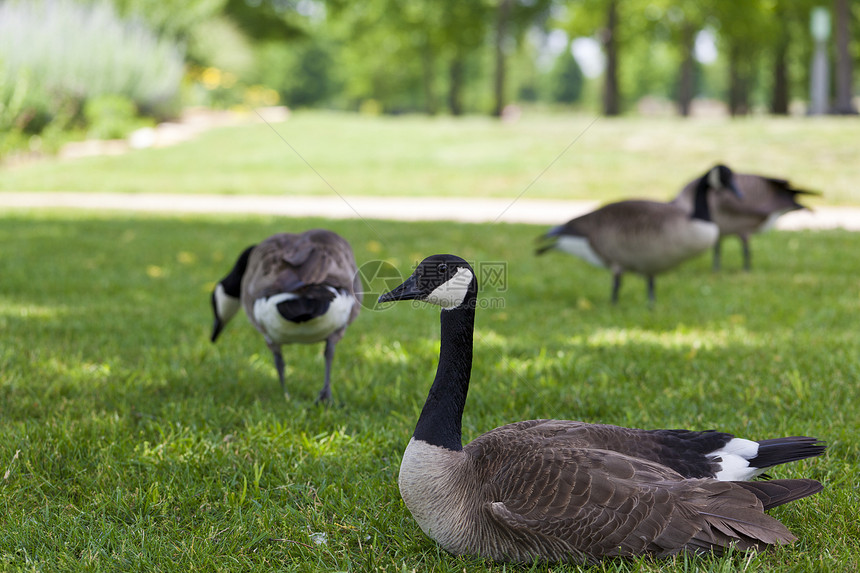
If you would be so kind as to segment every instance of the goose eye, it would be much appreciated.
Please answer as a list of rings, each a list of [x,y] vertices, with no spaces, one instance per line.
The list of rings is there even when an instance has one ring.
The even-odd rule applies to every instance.
[[[447,272],[447,265],[443,263],[438,265],[437,269],[440,274],[443,274]]]

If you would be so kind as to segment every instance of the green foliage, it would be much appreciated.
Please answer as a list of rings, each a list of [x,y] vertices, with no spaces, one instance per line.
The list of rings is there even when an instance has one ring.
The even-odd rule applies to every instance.
[[[150,124],[138,117],[136,106],[133,102],[124,96],[113,94],[107,94],[94,97],[86,101],[83,112],[84,117],[89,128],[89,137],[97,139],[111,139],[122,138],[134,130]]]
[[[257,40],[287,40],[304,37],[306,24],[300,12],[305,12],[310,16],[316,16],[318,12],[322,14],[324,9],[318,0],[311,0],[305,3],[295,4],[278,0],[257,0],[250,2],[243,0],[226,0],[224,15],[237,23],[245,32],[248,36]]]
[[[553,71],[553,91],[552,96],[554,102],[570,104],[579,102],[581,98],[584,81],[584,76],[577,62],[568,46],[559,56],[556,61]]]
[[[621,89],[626,104],[631,107],[642,98],[649,96],[667,99],[674,99],[675,84],[677,80],[679,61],[677,50],[673,45],[664,42],[652,43],[646,38],[634,38],[629,41],[630,49],[624,60],[624,64],[620,71]]]
[[[190,35],[192,30],[201,23],[218,16],[224,11],[228,0],[109,0],[121,16],[128,19],[141,19],[147,23],[150,28],[174,38],[184,38]]]
[[[250,41],[232,21],[223,17],[218,17],[200,21],[189,29],[187,49],[189,61],[196,65],[215,68],[239,76],[246,76],[251,73],[255,65],[253,49]]]
[[[285,347],[291,401],[283,401],[266,344],[241,315],[234,319],[215,346],[209,342],[209,291],[243,247],[273,232],[325,226],[349,238],[359,261],[386,260],[404,273],[430,252],[453,251],[475,261],[505,261],[508,272],[504,290],[482,288],[482,300],[502,296],[505,307],[478,311],[472,386],[464,417],[465,440],[506,422],[545,416],[644,427],[719,428],[752,438],[809,433],[829,442],[826,456],[775,469],[774,478],[809,477],[823,481],[825,491],[771,512],[800,537],[797,543],[758,554],[610,561],[591,567],[537,565],[512,569],[537,572],[853,571],[860,567],[858,389],[860,338],[857,327],[860,234],[836,231],[768,234],[756,238],[756,270],[713,274],[704,256],[660,278],[657,307],[648,310],[642,280],[629,278],[618,307],[608,305],[609,273],[559,254],[533,257],[533,238],[545,229],[533,226],[345,221],[267,217],[187,218],[5,212],[0,221],[0,459],[0,569],[12,571],[67,570],[112,571],[199,570],[288,571],[512,571],[511,567],[446,554],[422,533],[401,502],[396,484],[399,462],[432,379],[438,352],[438,310],[394,306],[386,311],[364,310],[338,347],[333,376],[334,406],[325,409],[312,404],[323,376],[322,345]],[[739,262],[736,246],[726,245],[725,263]]]
[[[28,2],[12,1],[0,3],[0,128],[27,134],[38,134],[47,130],[59,131],[82,126],[82,106],[90,99],[107,95],[119,95],[134,103],[138,110],[158,116],[173,111],[183,70],[182,53],[174,43],[156,37],[140,23],[118,19],[111,6],[101,2],[83,4],[68,0],[37,0]]]
[[[338,92],[339,83],[333,75],[334,62],[331,47],[314,39],[289,43],[277,42],[265,42],[257,48],[257,83],[277,89],[285,105],[295,108],[330,105]]]

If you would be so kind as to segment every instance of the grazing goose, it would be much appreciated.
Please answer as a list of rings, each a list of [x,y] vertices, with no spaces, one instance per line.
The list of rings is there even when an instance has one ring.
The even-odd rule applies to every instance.
[[[724,188],[738,194],[731,170],[719,164],[700,179],[694,194],[694,208],[692,213],[674,204],[642,200],[627,200],[609,204],[552,229],[539,239],[545,242],[535,251],[539,255],[551,249],[557,249],[579,257],[597,266],[608,268],[613,273],[612,304],[617,303],[623,272],[630,271],[646,276],[649,304],[654,302],[654,276],[670,269],[708,249],[718,240],[719,229],[711,219],[707,197],[710,191]]]
[[[822,454],[825,447],[813,438],[797,437],[754,442],[723,433],[670,430],[650,431],[558,420],[530,420],[499,427],[462,446],[461,421],[470,381],[477,285],[473,269],[461,257],[437,254],[424,260],[404,283],[379,298],[379,302],[418,300],[441,306],[441,343],[437,373],[400,466],[399,487],[403,500],[423,531],[449,552],[515,562],[551,561],[594,562],[604,557],[649,554],[662,557],[684,552],[721,551],[733,544],[739,551],[792,542],[796,538],[778,521],[766,515],[763,510],[819,492],[822,484],[810,479],[782,479],[759,482],[742,482],[769,466]]]
[[[742,195],[742,200],[720,190],[710,194],[709,203],[713,220],[719,227],[719,238],[713,245],[713,267],[715,271],[720,269],[721,239],[726,236],[736,235],[740,238],[742,245],[744,270],[751,270],[751,255],[749,247],[749,235],[765,231],[773,226],[778,218],[787,212],[807,208],[795,200],[798,194],[819,195],[817,192],[793,188],[788,180],[755,175],[735,173],[735,182]],[[698,178],[687,184],[673,202],[689,212],[693,209],[695,194],[702,178]]]
[[[284,362],[281,350],[283,344],[325,342],[325,382],[317,400],[324,401],[330,399],[330,373],[336,344],[343,337],[346,327],[358,316],[361,299],[361,284],[352,250],[348,242],[333,232],[321,228],[298,234],[280,233],[242,251],[232,271],[215,286],[211,299],[215,319],[211,339],[214,343],[223,328],[238,311],[241,303],[252,325],[262,333],[273,356],[282,390],[287,395],[284,377]]]

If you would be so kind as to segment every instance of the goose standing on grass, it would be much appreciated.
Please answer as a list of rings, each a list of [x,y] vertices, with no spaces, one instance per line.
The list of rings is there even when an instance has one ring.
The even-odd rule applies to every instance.
[[[713,267],[716,272],[721,267],[721,242],[723,237],[737,234],[742,244],[744,270],[749,271],[751,267],[751,255],[749,247],[750,235],[762,232],[773,226],[778,218],[787,212],[808,208],[797,202],[797,194],[820,195],[816,192],[794,188],[787,180],[751,174],[735,173],[735,181],[742,195],[741,199],[721,190],[711,193],[709,200],[709,204],[713,220],[719,227],[719,237],[713,247]],[[689,212],[693,209],[695,196],[701,177],[687,184],[673,202]]]
[[[660,557],[686,552],[721,551],[730,546],[743,551],[792,542],[796,538],[778,521],[766,515],[763,510],[817,493],[823,488],[817,480],[783,479],[759,482],[744,482],[769,466],[819,455],[825,447],[813,438],[795,437],[756,442],[713,431],[641,430],[557,420],[524,421],[497,428],[462,446],[461,421],[470,381],[477,285],[473,270],[461,257],[437,254],[424,260],[403,284],[379,298],[379,302],[418,300],[441,306],[441,348],[435,378],[400,466],[399,487],[403,500],[423,531],[450,553],[528,563],[538,560],[590,563],[605,557],[649,554]]]
[[[627,271],[638,273],[646,277],[649,303],[654,303],[654,277],[705,251],[717,242],[719,234],[718,226],[712,221],[707,196],[713,190],[726,189],[739,195],[731,170],[719,164],[699,179],[694,194],[694,207],[692,213],[678,205],[646,200],[627,200],[609,204],[552,229],[539,239],[545,243],[537,249],[538,256],[551,249],[557,249],[579,257],[597,266],[608,268],[613,273],[612,304],[617,303],[623,273]]]
[[[330,383],[331,367],[337,342],[344,336],[346,328],[359,314],[361,299],[361,284],[351,247],[346,240],[329,230],[315,229],[298,234],[276,234],[242,251],[232,271],[216,285],[211,297],[212,306],[215,318],[211,339],[214,343],[223,328],[238,311],[241,304],[254,327],[262,334],[273,356],[282,390],[287,395],[281,346],[290,343],[312,343],[325,341],[325,381],[317,399],[323,403],[331,398]]]

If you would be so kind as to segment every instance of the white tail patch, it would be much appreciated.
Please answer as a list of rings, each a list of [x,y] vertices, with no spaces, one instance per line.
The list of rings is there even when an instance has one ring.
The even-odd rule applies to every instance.
[[[474,276],[470,270],[464,267],[460,267],[455,275],[434,290],[426,297],[425,301],[440,306],[445,309],[452,309],[462,304],[468,292],[469,287]]]
[[[759,444],[757,442],[740,438],[733,438],[720,449],[706,455],[710,458],[721,457],[720,470],[716,473],[715,478],[721,481],[744,481],[749,480],[762,473],[763,469],[751,467],[749,461],[758,455]]]
[[[587,238],[583,237],[569,236],[559,236],[555,245],[557,249],[582,259],[598,267],[606,268],[606,264],[597,254],[592,248]]]
[[[322,341],[334,332],[347,324],[352,308],[355,303],[355,298],[347,293],[341,293],[331,287],[326,287],[336,294],[326,313],[301,323],[295,323],[284,319],[278,311],[277,305],[282,302],[299,297],[294,293],[282,293],[266,298],[257,299],[253,305],[254,318],[268,341],[283,343],[306,343]]]
[[[755,232],[764,232],[774,227],[777,221],[781,216],[790,211],[790,209],[787,209],[775,212],[769,214],[766,219],[759,227]]]

